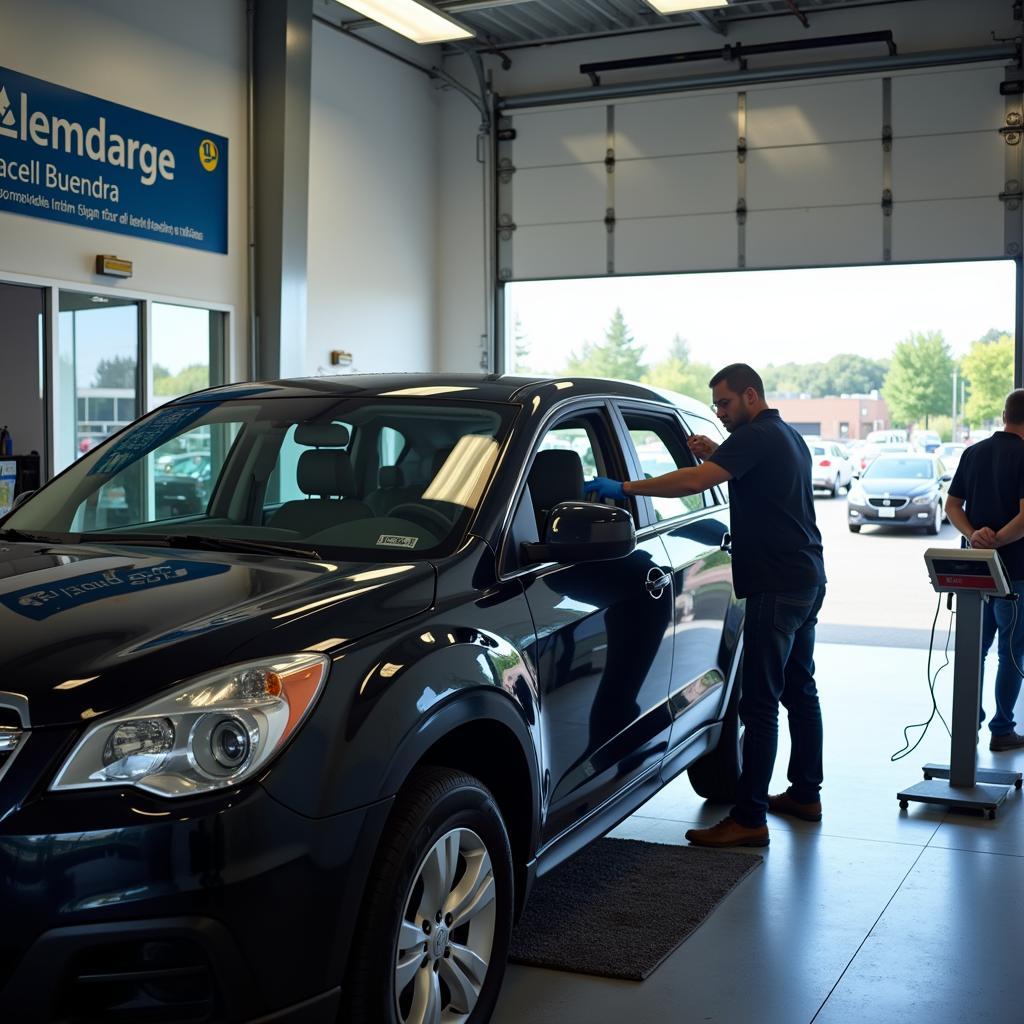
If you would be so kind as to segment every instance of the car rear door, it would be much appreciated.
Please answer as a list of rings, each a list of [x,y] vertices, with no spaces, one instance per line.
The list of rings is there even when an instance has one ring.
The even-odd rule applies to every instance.
[[[733,593],[728,510],[724,494],[717,488],[687,497],[643,499],[644,539],[662,541],[673,575],[673,667],[669,706],[673,721],[669,754],[683,745],[703,725],[722,716],[729,666],[726,662],[733,644],[723,644],[723,633],[728,614],[735,600]],[[640,474],[654,476],[675,469],[695,466],[698,462],[687,447],[690,432],[719,438],[718,430],[708,421],[693,419],[689,426],[677,412],[622,402],[617,404]]]
[[[652,534],[640,539],[633,554],[619,559],[568,564],[520,565],[515,560],[521,542],[542,536],[546,514],[557,501],[582,498],[572,482],[576,453],[588,479],[596,473],[621,479],[628,470],[606,403],[579,407],[550,422],[543,430],[530,461],[503,554],[502,573],[520,572],[538,638],[533,653],[538,675],[544,743],[546,814],[542,829],[543,842],[553,839],[608,801],[656,772],[667,748],[671,727],[668,699],[672,665],[672,582],[661,540]],[[638,515],[634,500],[619,504]]]

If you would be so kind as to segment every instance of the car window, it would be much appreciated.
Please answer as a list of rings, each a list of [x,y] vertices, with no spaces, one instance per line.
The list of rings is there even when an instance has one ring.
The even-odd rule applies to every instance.
[[[863,475],[863,479],[883,479],[918,480],[933,479],[935,475],[934,464],[931,460],[920,458],[916,459],[910,458],[880,457],[873,462]]]
[[[674,418],[641,414],[626,410],[623,415],[637,457],[645,477],[651,478],[682,468],[688,468],[696,465],[696,460],[688,450],[682,428]],[[650,497],[656,518],[660,521],[701,510],[706,506],[705,492],[678,498]]]
[[[565,450],[574,451],[579,455],[583,470],[584,479],[591,479],[598,474],[595,450],[595,440],[586,421],[560,426],[556,426],[545,434],[538,450]]]

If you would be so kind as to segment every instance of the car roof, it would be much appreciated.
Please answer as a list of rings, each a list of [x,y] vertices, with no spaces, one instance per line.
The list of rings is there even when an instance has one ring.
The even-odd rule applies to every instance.
[[[673,405],[706,418],[710,416],[710,407],[696,399],[660,388],[625,381],[583,377],[532,377],[497,374],[423,373],[355,374],[244,382],[219,386],[176,398],[172,404],[188,404],[257,398],[262,399],[336,396],[344,398],[407,397],[414,398],[435,397],[448,401],[497,402],[525,405],[535,402],[540,406],[552,405],[568,397],[605,396],[643,400],[668,406]],[[450,392],[438,391],[439,388],[452,388]]]

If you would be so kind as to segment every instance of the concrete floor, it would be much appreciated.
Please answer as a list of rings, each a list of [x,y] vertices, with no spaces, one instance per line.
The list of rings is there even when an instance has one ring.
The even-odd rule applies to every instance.
[[[771,817],[771,843],[761,868],[751,874],[644,983],[630,983],[517,966],[509,967],[494,1024],[665,1024],[669,1022],[720,1022],[724,1024],[954,1024],[1024,1021],[1018,976],[1024,884],[1024,796],[1013,789],[994,822],[919,803],[900,811],[896,791],[920,780],[924,762],[948,762],[949,739],[937,718],[915,753],[893,764],[889,757],[903,745],[902,725],[926,719],[930,706],[925,674],[926,650],[819,644],[817,674],[825,722],[824,821],[818,825]],[[706,805],[691,789],[684,774],[658,794],[611,834],[666,843],[683,843],[686,828],[715,823],[728,808]],[[989,754],[983,729],[979,764],[1024,769],[1024,753]],[[783,719],[773,792],[784,788],[788,743]],[[949,720],[952,667],[940,675],[936,695]],[[991,695],[995,658],[988,667],[985,693]],[[1024,699],[1016,709],[1019,724],[1024,718]]]

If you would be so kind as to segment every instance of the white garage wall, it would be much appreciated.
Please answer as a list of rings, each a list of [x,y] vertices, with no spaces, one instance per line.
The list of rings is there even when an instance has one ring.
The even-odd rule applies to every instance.
[[[234,336],[244,339],[247,314],[245,155],[246,95],[246,14],[243,0],[178,0],[174,3],[127,3],[119,0],[0,0],[0,66],[222,135],[229,139],[229,253],[222,255],[0,211],[0,278],[5,273],[108,287],[115,279],[94,276],[95,254],[114,252],[135,261],[134,277],[117,285],[128,294],[149,293],[235,306]]]
[[[306,358],[308,373],[337,372],[328,365],[329,352],[336,348],[353,354],[352,372],[432,370],[436,363],[438,98],[435,87],[428,77],[317,22],[314,26],[311,106],[308,259],[308,340]],[[423,66],[437,58],[431,50],[418,49],[412,56]]]
[[[616,107],[616,147],[666,157],[617,164],[614,200],[618,217],[633,216],[616,224],[615,267],[619,274],[736,266],[736,89],[730,94],[691,93]],[[748,156],[748,265],[792,265],[805,233],[792,230],[795,210],[830,193],[829,173],[840,154],[851,183],[850,196],[822,215],[808,213],[807,224],[820,238],[848,234],[850,262],[881,261],[881,83],[833,80],[793,85],[791,94],[812,113],[820,106],[828,116],[785,115],[786,86],[749,88],[750,147],[757,124],[763,129],[762,148]],[[892,29],[901,53],[991,45],[992,33],[1007,38],[1018,29],[1006,0],[924,0],[913,4],[886,5],[814,15],[809,32],[788,17],[751,21],[732,29],[727,41],[700,28],[514,52],[510,71],[493,66],[495,91],[507,96],[586,84],[577,67],[584,62],[746,43]],[[513,214],[517,225],[525,205],[532,227],[514,232],[515,276],[534,277],[605,273],[609,252],[601,212],[608,195],[602,155],[608,139],[604,104],[564,111],[542,110],[516,117],[531,125],[514,142]],[[910,200],[893,219],[894,260],[999,255],[977,242],[979,217],[987,222],[987,238],[1002,237],[1002,205],[992,201],[993,168],[1003,164],[965,135],[959,150],[946,144],[939,163],[931,141],[900,142],[892,156],[895,197]],[[447,368],[476,366],[476,351],[466,327],[482,315],[483,298],[464,284],[463,269],[469,259],[482,259],[483,240],[474,242],[469,219],[482,217],[482,205],[468,188],[472,172],[447,144],[441,155],[442,208],[446,219],[458,211],[461,234],[474,252],[444,250],[441,265],[441,360]],[[913,102],[913,82],[893,91],[893,122],[905,137],[928,132],[919,126],[930,106],[938,115],[938,132],[956,133],[956,79],[920,78],[926,98]],[[751,60],[756,68],[882,54],[879,44],[869,48],[774,55]],[[663,106],[669,124],[682,117],[702,127],[701,138],[678,135],[666,149],[655,107]],[[468,82],[466,60],[455,57],[445,67]],[[632,73],[635,79],[672,76],[669,68]],[[797,174],[783,166],[799,141]],[[728,70],[724,63],[693,66],[693,73]],[[443,107],[446,122],[459,116],[450,100]],[[731,135],[727,143],[716,137],[715,125]],[[806,173],[816,158],[822,166],[818,175]],[[980,71],[966,67],[963,82]],[[604,80],[628,81],[628,72]]]

